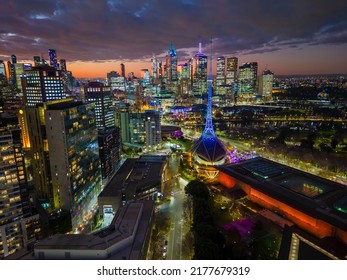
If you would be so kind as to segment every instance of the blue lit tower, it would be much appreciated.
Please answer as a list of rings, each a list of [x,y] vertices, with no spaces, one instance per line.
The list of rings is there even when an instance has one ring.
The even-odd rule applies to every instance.
[[[217,137],[215,133],[213,128],[212,115],[212,49],[211,51],[211,59],[209,67],[208,88],[208,99],[206,120],[205,127],[200,138],[195,141],[192,148],[192,152],[194,157],[195,164],[199,172],[204,172],[207,176],[211,178],[215,177],[219,172],[212,167],[224,164],[226,160],[226,150],[223,144]]]
[[[57,59],[57,54],[55,49],[49,49],[49,56],[50,62],[50,66],[56,69],[57,71],[59,68],[59,67]]]

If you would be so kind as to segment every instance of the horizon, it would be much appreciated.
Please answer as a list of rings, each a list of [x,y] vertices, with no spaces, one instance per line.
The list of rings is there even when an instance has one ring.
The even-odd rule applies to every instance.
[[[1,13],[2,27],[0,34],[0,59],[6,60],[11,54],[15,54],[19,61],[32,61],[32,56],[44,54],[48,58],[48,49],[52,48],[56,50],[58,59],[66,59],[68,69],[76,78],[90,78],[104,76],[111,71],[119,71],[119,64],[123,62],[126,66],[126,73],[135,72],[137,76],[141,68],[150,68],[150,60],[153,53],[160,57],[164,57],[171,42],[175,46],[179,62],[184,62],[198,51],[198,44],[202,41],[204,53],[208,53],[210,38],[213,39],[213,56],[235,56],[239,58],[239,64],[254,61],[258,62],[260,72],[267,67],[276,75],[305,75],[331,73],[347,73],[347,64],[340,58],[347,57],[347,22],[345,18],[347,11],[347,3],[340,1],[327,2],[323,0],[276,2],[264,0],[260,6],[255,0],[237,1],[217,0],[213,2],[206,0],[184,0],[162,1],[154,0],[142,1],[134,0],[130,2],[110,0],[96,3],[90,0],[79,2],[48,0],[43,3],[37,0],[31,1],[17,0],[4,2]]]

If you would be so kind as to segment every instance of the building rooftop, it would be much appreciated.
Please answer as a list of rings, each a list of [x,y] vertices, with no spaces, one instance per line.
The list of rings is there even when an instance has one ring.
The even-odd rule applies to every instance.
[[[263,193],[270,196],[311,216],[325,221],[341,229],[347,230],[347,188],[340,184],[275,162],[259,157],[240,162],[240,163],[226,165],[217,167],[217,169],[224,173],[244,182]]]
[[[148,227],[149,226],[154,205],[153,201],[140,201],[138,202],[131,203],[120,208],[109,227],[100,231],[90,234],[60,234],[54,235],[41,241],[35,245],[35,254],[43,250],[78,250],[82,253],[73,256],[76,258],[83,258],[83,250],[96,250],[98,251],[107,250],[115,245],[128,240],[133,239],[132,243],[127,242],[127,246],[118,246],[119,250],[113,251],[109,258],[115,258],[121,252],[123,257],[136,259],[140,259],[141,250],[139,250],[144,244]]]

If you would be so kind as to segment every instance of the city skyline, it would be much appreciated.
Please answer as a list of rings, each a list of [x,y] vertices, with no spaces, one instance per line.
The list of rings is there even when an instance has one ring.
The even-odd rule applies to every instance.
[[[259,70],[270,69],[277,75],[304,74],[328,74],[347,73],[347,66],[341,58],[347,56],[347,22],[345,18],[347,4],[340,1],[292,1],[288,3],[280,3],[268,0],[259,5],[257,1],[250,0],[239,3],[235,1],[198,1],[192,0],[170,1],[116,1],[110,0],[96,3],[91,1],[78,2],[60,1],[18,1],[6,1],[2,6],[0,17],[3,23],[0,33],[0,59],[8,61],[12,53],[16,55],[19,62],[33,61],[33,56],[42,54],[45,59],[49,59],[47,50],[51,48],[56,49],[58,58],[66,60],[68,69],[78,78],[90,78],[105,77],[107,72],[115,70],[120,72],[120,64],[124,62],[126,73],[133,72],[138,76],[141,68],[150,68],[150,61],[153,54],[164,61],[170,43],[174,43],[179,63],[184,62],[198,51],[198,42],[203,42],[203,52],[208,53],[210,37],[213,38],[213,56],[238,56],[240,65],[247,62],[258,61]]]

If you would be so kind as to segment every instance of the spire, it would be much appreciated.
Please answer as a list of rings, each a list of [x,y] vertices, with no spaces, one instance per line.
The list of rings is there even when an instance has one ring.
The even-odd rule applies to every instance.
[[[215,133],[213,128],[212,117],[212,60],[213,62],[212,55],[212,37],[211,40],[210,59],[209,67],[208,86],[208,94],[207,111],[206,122],[203,134],[204,137],[215,137]]]
[[[203,43],[199,42],[199,53],[202,53],[202,44]]]

